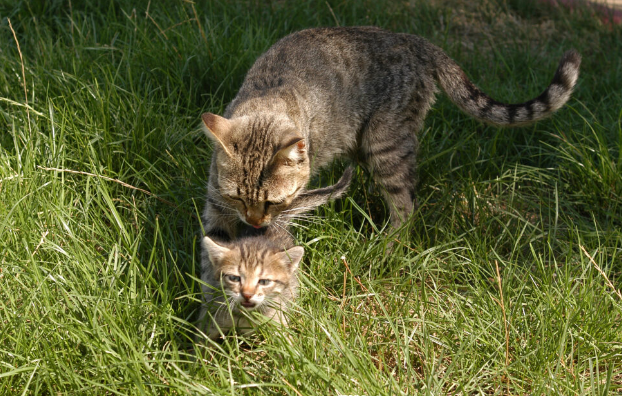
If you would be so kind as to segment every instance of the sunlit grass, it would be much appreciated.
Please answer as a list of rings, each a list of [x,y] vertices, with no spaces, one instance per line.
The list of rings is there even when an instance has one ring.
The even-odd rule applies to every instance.
[[[278,394],[298,395],[357,394],[613,394],[622,391],[621,201],[622,193],[622,30],[603,27],[583,9],[570,12],[523,1],[433,2],[350,1],[256,2],[85,2],[5,2],[1,4],[0,121],[0,389],[3,394]],[[281,330],[268,323],[246,340],[232,335],[218,345],[194,336],[199,304],[199,241],[210,148],[198,125],[202,111],[221,112],[233,97],[252,61],[280,37],[304,27],[338,25],[378,25],[392,30],[420,34],[446,49],[484,90],[497,99],[513,103],[532,98],[548,84],[563,50],[575,47],[583,56],[581,75],[573,100],[550,119],[522,129],[497,129],[469,119],[441,94],[421,133],[419,208],[405,228],[393,234],[386,226],[387,210],[369,177],[360,167],[348,197],[318,210],[313,221],[303,221],[293,232],[306,251],[300,275],[302,292],[291,313],[291,328]],[[314,184],[326,184],[339,178],[343,163],[323,172]],[[8,19],[21,46],[22,62]]]

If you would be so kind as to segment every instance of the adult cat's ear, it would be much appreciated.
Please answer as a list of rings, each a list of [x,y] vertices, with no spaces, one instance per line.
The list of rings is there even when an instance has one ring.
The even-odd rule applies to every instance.
[[[304,252],[304,248],[300,246],[290,248],[282,253],[283,257],[282,259],[287,263],[289,263],[289,267],[292,272],[296,271],[303,256]]]
[[[226,118],[210,113],[203,113],[201,117],[205,127],[205,133],[211,140],[220,145],[227,155],[231,156],[230,152],[227,148],[227,138],[229,135],[231,128],[231,122]]]
[[[230,249],[224,246],[220,245],[205,235],[202,242],[203,246],[207,252],[211,262],[214,263],[221,261],[230,251]]]
[[[296,131],[292,131],[284,136],[274,158],[283,160],[288,165],[292,165],[298,163],[302,159],[307,150],[304,138]]]

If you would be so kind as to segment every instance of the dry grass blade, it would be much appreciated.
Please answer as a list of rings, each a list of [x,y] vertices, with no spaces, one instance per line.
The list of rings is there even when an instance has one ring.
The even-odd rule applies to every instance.
[[[509,342],[509,332],[507,319],[506,314],[504,298],[503,294],[502,281],[498,264],[498,260],[495,260],[495,264],[497,276],[498,285],[500,296],[500,300],[499,304],[502,310],[504,327],[505,335],[505,355],[506,377],[506,382],[508,396],[510,393],[510,389],[508,368],[510,363]]]
[[[10,18],[7,18],[8,23],[16,44],[20,59],[21,68],[22,76],[22,84],[24,89],[25,105],[26,110],[27,114],[28,124],[29,130],[31,127],[30,116],[28,100],[27,86],[26,82],[25,71],[24,61],[20,45],[15,32],[12,25]]]
[[[622,303],[622,293],[618,290],[617,290],[613,284],[609,279],[605,273],[595,261],[593,258],[581,244],[580,247],[581,249],[588,258],[592,264],[603,278],[605,279],[606,283],[618,297]]]

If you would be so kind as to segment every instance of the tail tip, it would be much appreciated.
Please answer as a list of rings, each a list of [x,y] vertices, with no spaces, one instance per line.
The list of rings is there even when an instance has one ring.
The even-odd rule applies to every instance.
[[[577,70],[580,66],[581,62],[581,56],[576,50],[572,49],[565,52],[562,57],[560,64],[572,64]]]
[[[581,56],[576,50],[572,49],[565,52],[560,60],[559,65],[550,87],[549,88],[549,92],[555,85],[562,86],[563,94],[557,93],[558,106],[553,106],[555,110],[566,102],[576,83],[579,75],[579,70],[581,62]]]

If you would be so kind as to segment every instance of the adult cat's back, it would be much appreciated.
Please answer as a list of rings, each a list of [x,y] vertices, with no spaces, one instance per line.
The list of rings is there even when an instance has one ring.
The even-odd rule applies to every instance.
[[[249,72],[236,98],[227,109],[225,117],[269,111],[270,103],[284,111],[299,124],[298,129],[307,130],[315,147],[316,163],[320,167],[336,155],[357,149],[358,134],[363,133],[378,113],[395,113],[412,121],[415,130],[421,129],[426,114],[435,100],[436,86],[442,88],[453,102],[468,114],[485,122],[502,126],[515,126],[535,121],[548,116],[561,107],[569,98],[578,77],[581,56],[574,51],[568,51],[562,58],[551,84],[537,98],[518,104],[505,104],[491,98],[474,85],[455,61],[445,54],[443,50],[421,37],[415,35],[389,32],[375,27],[345,27],[309,29],[294,33],[280,40],[258,59]],[[322,137],[326,130],[331,132],[331,147]],[[320,150],[330,152],[325,161]]]

